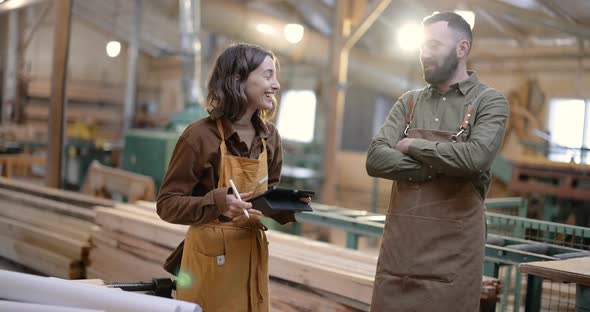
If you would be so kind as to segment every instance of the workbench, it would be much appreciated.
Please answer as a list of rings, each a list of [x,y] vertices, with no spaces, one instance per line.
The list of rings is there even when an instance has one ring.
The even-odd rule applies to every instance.
[[[519,268],[522,273],[527,273],[527,295],[525,305],[525,311],[540,311],[541,305],[541,286],[544,279],[548,279],[558,282],[576,283],[576,312],[583,312],[590,311],[590,257],[584,257],[558,261],[533,262],[520,264]]]

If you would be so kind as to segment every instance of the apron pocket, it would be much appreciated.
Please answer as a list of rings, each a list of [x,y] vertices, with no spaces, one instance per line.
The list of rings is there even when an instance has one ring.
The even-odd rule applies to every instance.
[[[408,215],[388,214],[387,219],[387,224],[384,236],[384,242],[388,245],[380,251],[385,254],[382,265],[385,271],[392,275],[417,279],[433,280],[450,283],[456,278],[459,271],[460,262],[458,258],[460,254],[460,246],[462,242],[462,236],[463,224],[461,220],[442,219]]]
[[[186,236],[186,242],[190,242],[184,247],[208,257],[215,257],[225,255],[225,247],[223,230],[222,228],[207,226],[191,226]]]

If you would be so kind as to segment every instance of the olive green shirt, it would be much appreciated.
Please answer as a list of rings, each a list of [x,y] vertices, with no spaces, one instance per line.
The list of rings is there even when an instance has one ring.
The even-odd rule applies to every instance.
[[[493,90],[483,93],[479,98],[475,113],[471,116],[469,128],[461,135],[467,138],[467,142],[434,142],[421,139],[413,139],[407,155],[395,150],[395,146],[404,136],[406,120],[410,110],[409,100],[412,95],[416,104],[410,128],[414,128],[458,132],[468,104],[488,87],[479,81],[475,72],[469,71],[469,78],[452,86],[446,94],[441,94],[436,88],[429,86],[422,89],[408,92],[401,96],[393,106],[377,135],[373,138],[368,151],[366,166],[367,171],[370,176],[400,181],[419,182],[431,180],[441,175],[469,178],[483,200],[490,184],[490,166],[502,144],[508,112],[508,102],[500,92]]]

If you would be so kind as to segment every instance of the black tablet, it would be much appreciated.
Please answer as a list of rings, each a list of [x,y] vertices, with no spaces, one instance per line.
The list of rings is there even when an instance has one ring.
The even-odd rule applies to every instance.
[[[310,205],[300,200],[301,197],[311,197],[316,194],[312,191],[306,190],[286,189],[286,188],[273,187],[265,192],[247,200],[247,201],[252,203],[254,209],[260,210],[264,215],[269,216],[282,211],[292,211],[296,212],[303,211],[313,211]]]

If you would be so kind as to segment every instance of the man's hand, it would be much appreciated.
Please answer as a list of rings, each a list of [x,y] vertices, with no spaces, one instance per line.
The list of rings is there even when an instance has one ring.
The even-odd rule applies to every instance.
[[[243,209],[247,210],[250,216],[254,216],[260,218],[262,217],[262,213],[258,210],[252,208],[252,204],[248,202],[241,200],[237,199],[234,194],[227,194],[226,198],[228,209],[222,214],[229,218],[233,219],[242,215],[244,215]],[[247,199],[253,195],[253,192],[249,192],[247,193],[240,193],[240,197],[243,199]]]
[[[395,149],[405,154],[408,154],[410,144],[414,141],[413,140],[412,138],[405,138],[401,140],[396,144]]]

